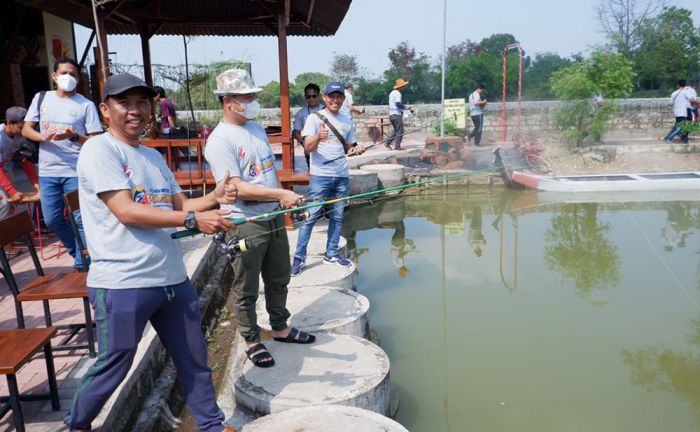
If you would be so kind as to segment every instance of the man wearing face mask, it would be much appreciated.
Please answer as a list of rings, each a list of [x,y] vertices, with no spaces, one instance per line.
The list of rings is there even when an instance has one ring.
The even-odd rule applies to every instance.
[[[222,103],[223,117],[209,137],[205,151],[205,158],[210,165],[216,179],[222,179],[227,170],[238,191],[238,199],[233,205],[222,205],[222,209],[231,210],[233,217],[249,217],[271,212],[283,208],[290,208],[299,206],[301,197],[292,191],[281,188],[274,165],[275,157],[263,127],[252,120],[257,117],[260,107],[255,95],[263,88],[256,87],[249,73],[241,69],[230,69],[217,76],[217,88],[214,92]],[[238,226],[238,235],[253,240],[253,247],[246,253],[232,260],[234,276],[232,291],[235,300],[238,329],[246,342],[246,354],[255,366],[266,368],[274,365],[274,360],[264,345],[260,343],[260,328],[257,324],[256,303],[259,292],[259,279],[262,274],[267,309],[274,339],[281,342],[306,344],[314,342],[316,337],[286,325],[290,314],[286,307],[287,288],[290,278],[289,245],[283,215],[264,220],[246,223]]]
[[[74,268],[82,271],[83,265],[75,237],[64,215],[65,208],[63,198],[65,194],[78,189],[78,181],[76,169],[78,157],[82,145],[90,136],[103,132],[95,104],[75,91],[80,77],[78,64],[73,58],[61,58],[54,65],[52,77],[57,86],[57,90],[37,93],[34,97],[26,115],[22,135],[27,138],[40,143],[39,150],[39,185],[41,192],[41,205],[46,225],[57,235],[67,250],[75,259]],[[75,215],[80,231],[83,232],[78,210]],[[40,127],[39,131],[34,129],[38,122]]]

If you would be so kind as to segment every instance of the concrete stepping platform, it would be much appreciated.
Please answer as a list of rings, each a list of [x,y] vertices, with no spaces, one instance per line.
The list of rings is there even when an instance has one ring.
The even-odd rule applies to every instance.
[[[361,166],[361,170],[376,173],[378,178],[378,186],[382,189],[401,185],[405,184],[404,171],[404,166],[399,164],[370,164]]]
[[[309,256],[306,260],[304,268],[299,276],[292,277],[288,285],[289,289],[305,288],[311,286],[329,286],[356,291],[356,277],[357,273],[354,265],[350,268],[345,268],[332,264],[324,264],[322,257]]]
[[[327,225],[319,227],[318,224],[314,226],[307,248],[307,256],[322,256],[326,253],[327,233]],[[290,253],[293,257],[296,248],[299,232],[298,226],[294,231],[288,231],[287,234],[290,246]],[[347,240],[342,236],[340,236],[338,244],[338,251],[341,257],[347,257]]]
[[[382,349],[365,339],[353,336],[318,333],[315,343],[306,345],[282,343],[271,340],[264,342],[276,362],[272,368],[258,368],[246,359],[240,375],[234,384],[236,403],[246,409],[262,416],[295,408],[317,405],[346,405],[369,410],[384,415],[389,415],[391,391],[389,375],[390,363],[388,356]]]
[[[245,432],[291,431],[320,432],[332,431],[337,432],[408,432],[408,430],[398,423],[388,418],[370,411],[363,409],[346,406],[330,405],[325,405],[291,409],[280,413],[266,416],[244,426],[240,431]]]
[[[376,172],[360,169],[349,169],[349,176],[350,181],[349,190],[349,195],[355,195],[374,191],[378,189],[379,182],[378,177]]]
[[[314,334],[321,332],[366,337],[367,329],[367,313],[369,309],[369,301],[366,297],[351,290],[320,286],[310,286],[292,292],[287,298],[287,308],[291,314],[289,325]],[[258,322],[263,330],[271,331],[269,316],[265,308],[265,296],[260,296],[256,305]]]

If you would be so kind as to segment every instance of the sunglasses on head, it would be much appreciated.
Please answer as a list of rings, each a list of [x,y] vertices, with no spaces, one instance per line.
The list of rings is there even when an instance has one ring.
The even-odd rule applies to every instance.
[[[317,98],[318,96],[318,94],[312,94],[310,95],[305,95],[305,99],[310,99]]]

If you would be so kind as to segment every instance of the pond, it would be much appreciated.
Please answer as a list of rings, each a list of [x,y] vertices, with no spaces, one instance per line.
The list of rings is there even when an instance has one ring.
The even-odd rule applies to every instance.
[[[347,210],[345,228],[350,254],[359,264],[358,291],[370,298],[370,324],[378,333],[381,345],[391,359],[391,380],[401,396],[397,420],[412,431],[693,431],[700,429],[700,201],[671,201],[668,193],[654,201],[622,195],[599,195],[594,202],[562,203],[576,196],[455,187],[434,189]]]

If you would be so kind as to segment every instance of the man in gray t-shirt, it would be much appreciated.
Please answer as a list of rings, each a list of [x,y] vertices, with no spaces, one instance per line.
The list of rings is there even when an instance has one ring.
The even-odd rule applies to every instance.
[[[485,85],[479,84],[473,93],[471,93],[469,97],[469,106],[470,114],[474,127],[467,137],[467,139],[470,143],[473,138],[476,146],[480,145],[483,127],[483,108],[487,102],[487,100],[481,97],[485,91]]]
[[[64,421],[71,430],[90,430],[91,423],[130,369],[146,324],[150,322],[173,360],[184,397],[200,431],[225,432],[223,414],[217,405],[210,369],[207,365],[207,348],[201,328],[198,296],[187,276],[178,242],[170,237],[175,228],[183,226],[209,234],[231,229],[231,223],[223,217],[231,212],[211,209],[219,204],[231,204],[235,199],[236,187],[224,179],[214,191],[201,198],[186,199],[159,152],[139,144],[139,139],[149,119],[154,91],[140,79],[128,73],[110,76],[104,86],[104,101],[99,108],[110,123],[110,132],[90,139],[80,153],[77,168],[80,185],[80,199],[88,246],[92,256],[87,282],[89,298],[94,310],[100,354],[79,385],[70,411]]]
[[[351,119],[339,112],[345,98],[342,84],[338,82],[330,82],[325,88],[323,97],[325,108],[309,117],[302,132],[305,150],[311,154],[310,185],[309,198],[325,200],[347,196],[349,189],[349,173],[346,154],[362,154],[365,150],[363,146],[357,146],[354,127]],[[310,208],[310,217],[301,224],[292,267],[292,277],[300,274],[305,264],[307,247],[313,227],[317,221],[324,213],[328,213],[330,219],[324,264],[331,264],[350,269],[354,263],[338,254],[338,244],[342,228],[344,207],[344,203],[340,202],[327,206]]]
[[[75,258],[74,267],[81,270],[83,266],[80,252],[73,232],[65,217],[64,195],[78,189],[76,166],[80,150],[89,137],[103,131],[96,108],[93,102],[78,94],[76,89],[80,78],[79,67],[74,59],[64,58],[55,62],[52,77],[57,86],[57,90],[37,93],[34,97],[27,113],[22,131],[23,136],[39,143],[39,186],[41,193],[41,205],[45,223],[59,238],[70,254]],[[78,210],[75,215],[80,232],[83,228]],[[41,131],[34,130],[38,122]]]
[[[221,179],[226,171],[230,172],[233,182],[238,188],[238,199],[234,205],[222,207],[232,210],[236,217],[256,216],[282,208],[292,208],[301,204],[300,197],[292,191],[281,188],[276,174],[275,157],[263,128],[252,120],[257,117],[260,107],[255,95],[263,89],[256,87],[248,71],[240,69],[230,69],[217,76],[217,94],[222,105],[223,118],[209,137],[205,151],[205,157],[217,179]],[[257,323],[256,304],[259,293],[259,281],[262,274],[267,309],[274,339],[282,342],[307,344],[315,342],[314,336],[288,326],[287,321],[290,315],[286,307],[287,287],[290,277],[289,247],[283,215],[238,226],[238,235],[253,240],[253,248],[241,256],[234,258],[232,262],[234,277],[232,293],[236,299],[236,315],[239,331],[247,345],[246,354],[255,366],[266,368],[274,365],[274,360],[260,340],[260,328]]]

